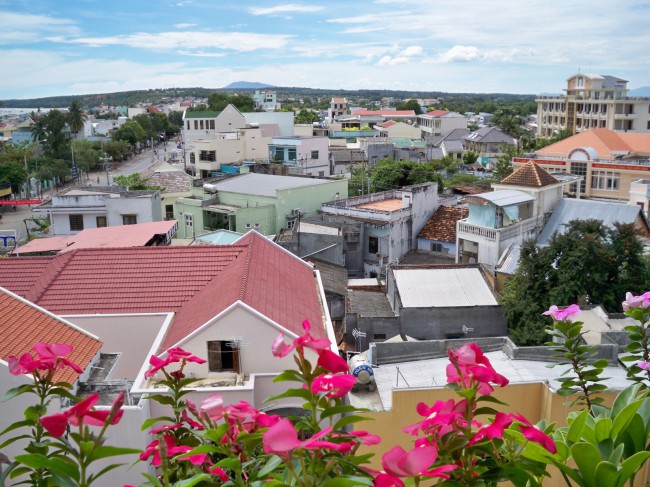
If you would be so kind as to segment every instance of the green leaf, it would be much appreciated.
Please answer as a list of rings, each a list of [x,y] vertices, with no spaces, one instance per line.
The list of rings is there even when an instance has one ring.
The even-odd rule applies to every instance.
[[[152,394],[147,396],[148,399],[153,400],[161,404],[173,406],[174,402],[173,398],[170,396],[165,395],[161,394]]]
[[[268,402],[280,399],[292,397],[296,397],[304,399],[308,401],[312,398],[312,392],[306,389],[289,389],[283,393],[269,398],[266,401]]]
[[[143,422],[141,427],[141,431],[143,431],[147,429],[154,424],[158,422],[166,421],[173,424],[175,420],[173,419],[175,418],[167,417],[162,416],[164,417],[150,418],[148,419]]]
[[[493,396],[485,395],[481,395],[483,396],[479,396],[476,400],[476,402],[491,402],[493,403],[507,406],[508,404],[500,400]]]
[[[319,484],[323,487],[345,487],[357,485],[363,485],[372,486],[373,482],[371,478],[357,477],[351,476],[353,477],[338,477],[332,478],[321,484]]]
[[[597,442],[601,442],[609,438],[610,438],[610,434],[612,427],[613,421],[609,418],[602,418],[596,421],[594,430]]]
[[[42,468],[49,470],[53,473],[56,473],[67,476],[76,480],[79,480],[79,472],[77,466],[71,464],[59,458],[49,458],[43,455],[37,454],[29,454],[25,455],[20,455],[15,457],[15,460],[31,468],[37,469]]]
[[[567,434],[567,442],[575,443],[580,440],[589,413],[587,410],[583,410],[583,411],[573,418]]]
[[[611,412],[611,416],[614,417],[619,414],[622,409],[629,404],[634,401],[640,388],[640,384],[634,384],[620,392],[616,397],[612,405]]]
[[[263,478],[278,467],[283,461],[279,456],[275,455],[270,458],[262,468],[257,473],[257,477],[261,477]]]
[[[142,475],[146,478],[156,487],[164,487],[163,485],[158,478],[150,474],[146,473],[142,473]]]
[[[493,408],[489,407],[480,407],[482,408],[477,408],[474,412],[475,417],[476,416],[483,415],[495,415],[498,411]]]
[[[138,449],[121,447],[116,447],[107,445],[103,445],[96,448],[89,457],[93,460],[115,456],[123,455],[140,454],[142,451]]]
[[[600,485],[611,487],[616,486],[620,479],[620,475],[616,466],[611,463],[605,461],[601,461],[596,467],[595,472],[595,478],[598,479]]]
[[[107,473],[115,469],[124,465],[126,465],[126,463],[117,463],[115,464],[111,464],[96,473],[91,475],[89,478],[89,485],[95,480]]]
[[[17,441],[21,440],[22,439],[29,439],[33,438],[29,435],[26,434],[24,435],[15,436],[11,437],[2,443],[0,445],[0,451],[4,448],[12,444]]]
[[[300,382],[304,383],[302,376],[297,370],[290,369],[284,371],[273,378],[273,382],[290,381]]]
[[[367,409],[361,409],[354,406],[348,405],[342,405],[340,406],[330,407],[325,409],[321,415],[321,419],[325,419],[330,416],[338,414],[342,414],[354,412],[367,412]]]
[[[211,479],[209,474],[197,474],[184,480],[174,483],[174,487],[192,487],[196,485],[205,480]]]
[[[620,479],[617,487],[623,485],[645,462],[650,456],[650,451],[640,451],[629,458],[622,463],[620,467]]]
[[[350,416],[345,416],[341,418],[336,422],[334,426],[334,430],[340,430],[343,426],[354,423],[368,420],[369,418],[363,416],[355,415],[348,415]]]
[[[575,443],[571,448],[571,454],[579,470],[581,476],[585,482],[585,487],[598,487],[596,483],[595,472],[594,465],[598,465],[601,461],[600,453],[594,445],[584,442]]]
[[[616,438],[623,430],[627,428],[635,415],[640,406],[643,401],[639,400],[626,405],[614,418],[611,434],[611,438]]]
[[[5,402],[19,395],[29,392],[34,388],[34,384],[26,384],[10,389],[4,394],[0,400],[0,402]]]
[[[6,428],[1,432],[0,431],[0,436],[3,436],[8,433],[14,430],[24,426],[30,426],[33,424],[31,421],[23,420],[24,421],[20,421],[13,423]]]

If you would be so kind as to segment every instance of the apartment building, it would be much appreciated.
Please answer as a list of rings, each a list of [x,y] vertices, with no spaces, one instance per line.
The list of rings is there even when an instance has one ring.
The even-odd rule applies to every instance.
[[[453,130],[458,129],[467,129],[468,118],[459,113],[442,110],[434,110],[425,114],[418,115],[417,120],[421,133],[421,138],[426,139],[435,136],[440,136]]]
[[[573,134],[596,128],[605,128],[619,132],[650,132],[650,98],[627,97],[627,80],[607,75],[584,74],[578,73],[568,78],[566,87],[562,95],[539,96],[536,100],[538,107],[538,137],[550,137],[561,130],[570,130]]]

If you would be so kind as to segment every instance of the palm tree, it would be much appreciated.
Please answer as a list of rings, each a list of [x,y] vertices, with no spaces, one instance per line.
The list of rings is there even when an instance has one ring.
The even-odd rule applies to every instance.
[[[30,118],[34,121],[30,128],[32,136],[34,142],[37,143],[41,142],[46,139],[47,135],[47,128],[45,119],[43,116],[39,116],[33,112]]]
[[[79,100],[73,100],[68,108],[67,121],[71,131],[74,135],[75,139],[79,131],[83,129],[85,120],[87,119],[83,106]]]

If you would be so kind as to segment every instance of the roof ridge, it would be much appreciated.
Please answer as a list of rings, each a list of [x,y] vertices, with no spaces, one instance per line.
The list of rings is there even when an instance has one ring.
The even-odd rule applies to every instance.
[[[77,252],[80,250],[76,249],[68,252],[60,253],[53,257],[51,261],[41,274],[25,297],[27,300],[37,304],[51,285]]]
[[[252,259],[253,253],[253,246],[256,239],[251,238],[248,246],[248,250],[244,264],[238,297],[240,301],[245,302],[245,296],[248,285],[248,277]]]

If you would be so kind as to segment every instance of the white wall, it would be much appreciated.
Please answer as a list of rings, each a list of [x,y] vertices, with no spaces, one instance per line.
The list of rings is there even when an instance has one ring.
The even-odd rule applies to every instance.
[[[106,198],[106,210],[108,226],[123,225],[123,215],[128,215],[133,214],[137,215],[137,223],[146,223],[162,220],[160,194],[157,193],[153,196],[132,197],[110,198]]]
[[[106,216],[106,211],[99,211],[91,213],[77,213],[72,209],[67,213],[54,213],[51,215],[51,219],[53,227],[53,235],[57,236],[64,235],[72,235],[79,232],[70,230],[70,214],[81,214],[83,218],[83,223],[84,229],[97,227],[97,216]]]
[[[140,314],[138,315],[80,315],[66,316],[65,319],[95,335],[103,342],[101,353],[121,353],[120,358],[106,380],[135,379],[142,366],[149,358],[148,353],[155,339],[168,316],[167,314]]]

